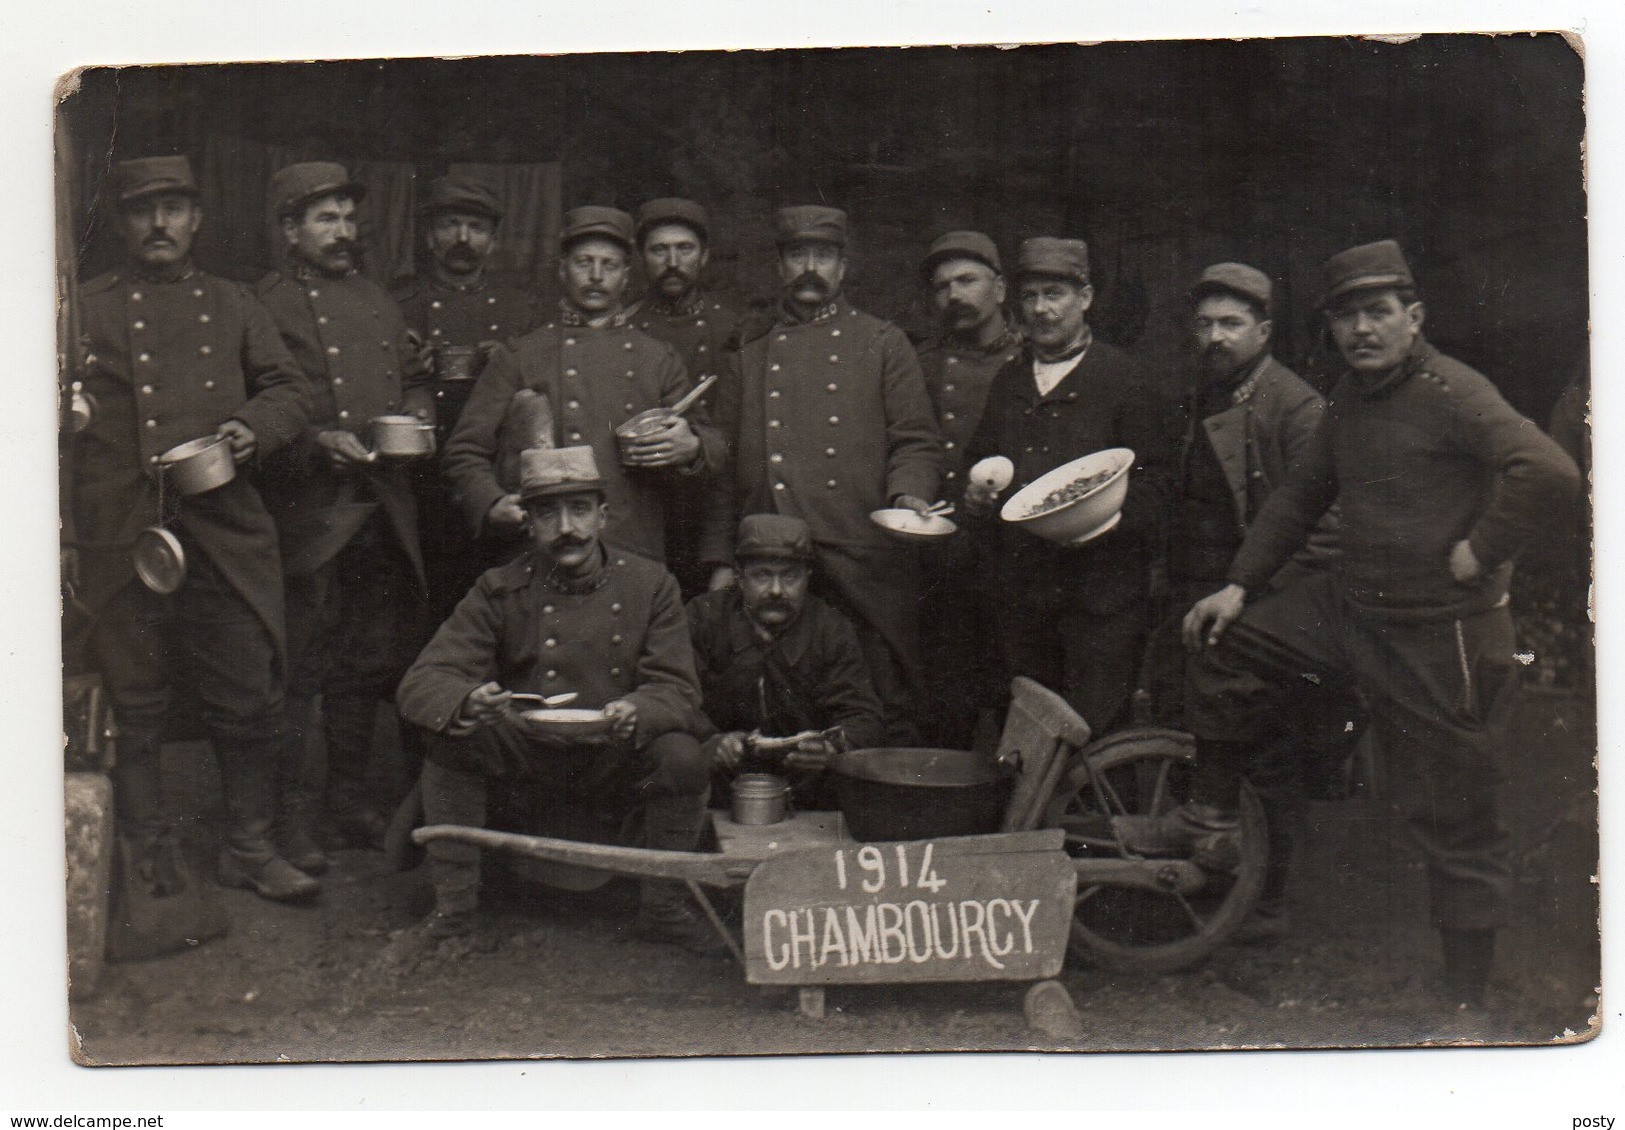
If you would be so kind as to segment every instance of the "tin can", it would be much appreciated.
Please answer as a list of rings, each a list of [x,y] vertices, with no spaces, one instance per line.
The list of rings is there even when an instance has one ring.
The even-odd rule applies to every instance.
[[[745,825],[767,825],[781,822],[787,814],[789,787],[787,780],[775,775],[762,773],[741,774],[734,782],[732,788],[732,818],[735,823]]]

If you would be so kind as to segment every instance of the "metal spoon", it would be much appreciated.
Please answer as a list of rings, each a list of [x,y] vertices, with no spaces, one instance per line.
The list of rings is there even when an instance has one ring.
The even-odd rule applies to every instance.
[[[576,700],[579,696],[579,692],[572,691],[549,696],[526,692],[511,692],[510,697],[513,701],[538,703],[544,707],[551,709],[565,706]]]

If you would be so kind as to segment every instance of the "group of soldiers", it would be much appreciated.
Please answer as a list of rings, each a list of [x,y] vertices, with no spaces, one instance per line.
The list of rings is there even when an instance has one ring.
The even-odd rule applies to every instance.
[[[1022,242],[1010,274],[988,235],[953,230],[931,242],[918,268],[942,325],[918,350],[901,329],[847,301],[847,215],[818,204],[775,214],[780,301],[746,317],[700,288],[712,232],[705,208],[682,198],[568,211],[560,232],[558,310],[489,276],[504,207],[491,187],[457,175],[433,180],[419,203],[426,270],[392,294],[358,271],[357,216],[367,194],[337,163],[300,163],[277,172],[268,189],[287,259],[253,288],[202,273],[189,253],[205,212],[184,157],[124,161],[111,178],[130,263],[81,287],[82,343],[73,393],[94,406],[65,459],[65,568],[96,617],[90,647],[120,720],[117,815],[156,892],[168,882],[174,827],[163,806],[158,754],[172,695],[184,685],[217,751],[229,823],[220,879],[282,901],[315,895],[333,843],[377,847],[387,815],[369,774],[377,704],[394,696],[430,824],[619,820],[635,805],[647,847],[695,850],[714,791],[743,768],[786,774],[804,803],[826,804],[829,760],[844,746],[990,746],[1011,676],[1025,675],[1059,692],[1098,733],[1129,721],[1137,687],[1199,742],[1194,795],[1131,845],[1232,869],[1242,779],[1267,780],[1296,747],[1284,723],[1321,689],[1359,694],[1395,770],[1395,797],[1426,853],[1452,999],[1480,1001],[1509,883],[1494,716],[1513,663],[1507,580],[1519,547],[1577,492],[1573,462],[1475,372],[1427,344],[1415,279],[1392,240],[1351,248],[1325,263],[1325,325],[1347,368],[1326,399],[1270,355],[1274,291],[1267,275],[1239,262],[1207,267],[1188,290],[1196,373],[1183,402],[1090,328],[1090,261],[1083,240],[1042,236]],[[1054,544],[996,517],[999,500],[1062,464],[1110,447],[1135,453],[1121,515],[1081,545]],[[479,850],[439,839],[428,848],[436,910],[403,941],[417,947],[468,934],[478,900]],[[218,433],[241,472],[223,488],[187,497],[166,490],[157,457],[177,444]],[[640,936],[701,948],[709,931],[679,885],[647,881],[634,925]],[[167,527],[186,552],[186,581],[169,595],[136,584],[130,541],[147,526]],[[928,546],[898,540],[869,517],[885,507],[924,513],[940,500],[956,504],[959,531]],[[432,424],[437,450],[418,460],[386,458],[368,446],[372,420],[395,414]],[[602,711],[599,731],[567,738],[531,720],[534,698]],[[1282,927],[1290,819],[1281,818],[1259,933]],[[324,797],[305,782],[305,750],[318,698],[329,767]],[[1007,488],[967,474],[991,455],[1014,465]],[[764,755],[757,738],[803,735],[787,754]],[[717,380],[682,415],[668,410],[710,377]],[[1260,790],[1282,816],[1293,789]],[[648,290],[628,304],[635,266]]]

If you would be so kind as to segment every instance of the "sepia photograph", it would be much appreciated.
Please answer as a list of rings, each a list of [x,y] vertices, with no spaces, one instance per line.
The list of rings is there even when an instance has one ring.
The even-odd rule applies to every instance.
[[[1558,1045],[1590,1041],[1602,1027],[1585,47],[1568,32],[1389,35],[87,65],[60,78],[53,107],[67,1006],[73,1060],[84,1067],[1027,1051],[1052,1053]]]

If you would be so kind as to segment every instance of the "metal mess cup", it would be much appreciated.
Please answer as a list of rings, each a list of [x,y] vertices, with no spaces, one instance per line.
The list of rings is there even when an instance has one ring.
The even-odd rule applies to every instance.
[[[372,422],[374,446],[377,454],[399,457],[415,457],[431,454],[433,450],[433,426],[409,415],[387,415],[374,418]]]
[[[746,773],[736,778],[732,786],[732,803],[731,814],[734,823],[745,825],[769,825],[785,820],[788,806],[789,784],[785,779],[772,774],[758,773]]]
[[[235,478],[236,468],[229,441],[222,435],[212,435],[188,441],[158,455],[158,464],[166,478],[167,485],[183,496],[195,496],[224,486]]]
[[[475,367],[481,351],[477,346],[440,345],[435,347],[434,354],[435,374],[438,379],[446,381],[466,381],[475,379]]]
[[[669,426],[674,417],[671,409],[662,407],[646,410],[630,418],[615,429],[615,436],[622,461],[626,462],[635,442],[640,439],[659,432]]]

